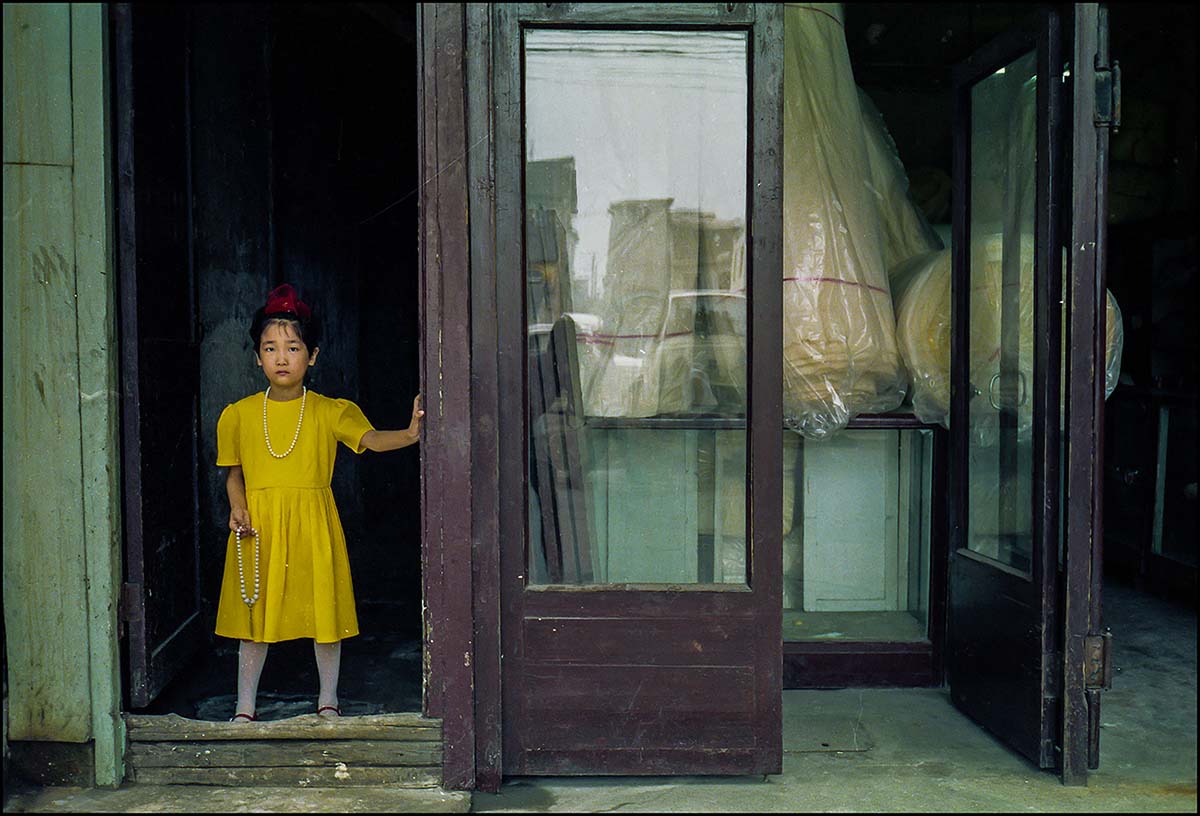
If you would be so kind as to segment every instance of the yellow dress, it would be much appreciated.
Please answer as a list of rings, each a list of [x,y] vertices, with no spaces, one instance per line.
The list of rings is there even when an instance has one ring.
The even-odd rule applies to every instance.
[[[263,431],[263,391],[225,407],[217,424],[217,466],[242,465],[250,520],[260,538],[259,598],[251,608],[242,599],[235,536],[230,532],[215,628],[216,635],[267,643],[308,637],[323,643],[336,642],[359,633],[345,538],[330,486],[339,441],[356,453],[362,453],[361,438],[372,427],[357,405],[347,400],[327,398],[309,389],[296,447],[283,459],[275,459],[267,449]],[[290,401],[267,401],[267,419],[272,447],[277,454],[288,450],[296,431],[302,401],[298,398]],[[254,535],[243,535],[241,544],[246,596],[254,596]]]

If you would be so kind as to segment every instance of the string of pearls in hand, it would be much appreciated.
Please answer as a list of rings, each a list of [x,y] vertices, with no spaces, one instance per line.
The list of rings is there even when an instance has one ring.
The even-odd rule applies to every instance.
[[[287,457],[293,450],[297,443],[303,420],[306,400],[307,388],[302,386],[302,398],[297,426],[292,442],[287,451],[282,454],[276,453],[271,444],[267,422],[267,403],[270,389],[269,385],[264,393],[263,412],[263,422],[264,436],[269,453],[276,459],[281,459]]]
[[[254,530],[255,547],[254,552],[254,592],[253,597],[248,596],[245,581],[241,543],[243,531],[240,527],[235,530],[236,547],[240,589],[242,598],[245,604],[252,607],[259,597],[260,575],[260,540],[258,531]]]

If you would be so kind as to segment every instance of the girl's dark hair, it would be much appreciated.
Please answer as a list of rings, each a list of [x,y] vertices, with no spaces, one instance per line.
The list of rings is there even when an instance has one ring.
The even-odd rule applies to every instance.
[[[286,320],[294,324],[301,340],[306,346],[310,353],[319,347],[321,336],[321,325],[314,310],[307,320],[292,312],[265,314],[265,306],[259,308],[255,314],[249,332],[253,349],[257,355],[262,334],[268,322],[274,320]]]

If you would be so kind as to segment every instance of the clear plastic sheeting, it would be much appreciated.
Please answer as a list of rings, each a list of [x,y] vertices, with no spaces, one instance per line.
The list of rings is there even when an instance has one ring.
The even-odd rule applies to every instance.
[[[890,272],[903,262],[913,257],[943,248],[942,240],[933,229],[912,197],[908,178],[898,150],[881,113],[865,92],[859,89],[859,98],[863,113],[870,174],[869,188],[875,197],[879,208],[883,242],[883,254],[884,268]]]
[[[809,438],[821,438],[845,426],[856,414],[890,411],[903,402],[905,378],[895,340],[895,322],[884,257],[884,231],[879,204],[885,186],[872,175],[873,163],[883,178],[889,169],[886,150],[871,150],[865,136],[870,118],[864,116],[846,48],[840,4],[786,4],[785,9],[783,251],[783,411],[787,426]]]
[[[1114,297],[1110,291],[1106,289],[1106,346],[1105,387],[1104,396],[1106,400],[1110,397],[1119,382],[1124,339],[1122,314]]]
[[[923,421],[936,421],[948,427],[950,397],[951,299],[951,251],[944,250],[912,259],[893,275],[896,300],[897,335],[904,361],[910,373],[913,410]],[[1001,385],[1004,334],[1002,324],[1004,287],[1002,235],[993,234],[976,241],[971,251],[972,280],[969,321],[968,380],[981,399],[987,400],[997,411],[1007,398]],[[1016,366],[1016,388],[1011,400],[1017,403],[1017,434],[1026,437],[1032,422],[1033,331],[1012,332],[1008,340],[1016,344],[1009,354]],[[1016,325],[1033,327],[1033,236],[1024,235],[1021,241],[1017,314],[1010,316]],[[983,445],[993,441],[998,428],[994,411],[975,411],[970,416],[974,438]]]
[[[911,258],[891,272],[896,306],[897,337],[901,355],[910,374],[913,410],[920,419],[948,426],[950,395],[951,297],[951,251],[947,249]],[[1001,352],[1000,295],[1002,282],[1000,234],[978,241],[972,252],[972,267],[977,270],[970,316],[968,380],[983,398],[998,402]],[[1123,345],[1123,329],[1120,309],[1111,292],[1107,292],[1106,331],[1105,398],[1109,397],[1118,382]],[[1017,426],[1019,436],[1027,437],[1032,421],[1033,348],[1031,334],[1021,336],[1019,376]],[[1019,322],[1033,324],[1033,236],[1023,235],[1021,243]],[[993,429],[982,427],[973,430],[987,436]]]
[[[896,332],[899,349],[910,379],[909,388],[914,413],[925,422],[938,422],[948,427],[950,389],[951,313],[951,252],[947,249],[916,256],[895,267],[891,273],[893,296],[895,300]],[[968,378],[973,381],[978,380],[977,365],[973,364]],[[972,343],[972,352],[982,346]]]

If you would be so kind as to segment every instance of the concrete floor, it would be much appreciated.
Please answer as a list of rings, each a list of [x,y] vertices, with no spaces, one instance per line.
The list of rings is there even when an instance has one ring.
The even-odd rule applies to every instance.
[[[793,691],[784,692],[784,773],[770,777],[519,778],[508,780],[499,794],[461,795],[373,788],[308,790],[128,786],[115,790],[62,788],[20,791],[5,801],[5,812],[449,812],[595,812],[619,810],[633,812],[1197,812],[1197,756],[1196,609],[1171,604],[1111,582],[1105,586],[1105,622],[1115,632],[1115,687],[1103,696],[1100,768],[1092,773],[1087,787],[1064,787],[1054,773],[1038,770],[957,712],[944,689]]]

